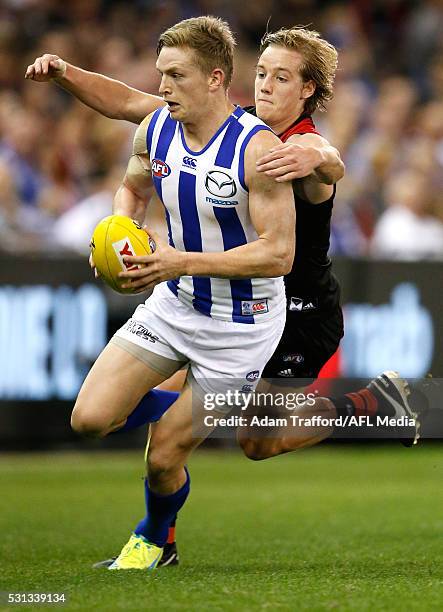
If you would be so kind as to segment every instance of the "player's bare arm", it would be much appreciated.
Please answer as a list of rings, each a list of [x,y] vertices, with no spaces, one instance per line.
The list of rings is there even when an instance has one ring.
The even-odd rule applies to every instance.
[[[146,145],[146,133],[152,114],[144,119],[138,127],[134,136],[132,153],[128,163],[125,175],[122,182],[115,195],[113,207],[113,214],[124,215],[136,220],[143,225],[145,218],[147,205],[152,194],[153,190],[153,186],[151,172],[151,166]]]
[[[120,276],[131,280],[130,286],[141,291],[151,288],[160,282],[185,275],[194,276],[209,276],[223,278],[244,278],[275,277],[287,274],[291,270],[294,256],[295,242],[295,209],[292,189],[290,183],[278,183],[256,170],[256,160],[279,141],[270,131],[260,131],[252,138],[246,149],[245,156],[245,180],[249,190],[249,208],[251,219],[258,236],[257,240],[224,252],[210,253],[182,252],[172,248],[163,241],[158,240],[157,249],[154,255],[124,258],[127,262],[142,263],[146,266],[134,271],[122,272]],[[150,232],[156,240],[155,233]]]
[[[148,115],[165,104],[161,98],[138,90],[123,83],[100,74],[84,70],[65,61],[56,55],[49,54],[36,58],[33,64],[29,65],[25,74],[25,78],[40,82],[53,81],[91,108],[110,118],[125,120],[138,124]]]
[[[134,136],[132,153],[128,163],[124,178],[115,195],[113,205],[113,214],[123,215],[136,220],[141,224],[145,222],[146,208],[153,191],[150,162],[146,146],[146,132],[152,114],[144,119],[138,127]],[[92,255],[88,258],[90,266],[94,271],[95,276],[98,277],[98,273],[95,267]]]
[[[330,197],[333,189],[324,187],[333,185],[343,177],[345,169],[344,164],[337,149],[331,145],[326,139],[316,134],[292,135],[286,143],[280,144],[258,161],[257,169],[278,181],[291,181],[296,180],[311,197],[307,197],[307,193],[300,192],[301,196],[314,203],[320,202]]]

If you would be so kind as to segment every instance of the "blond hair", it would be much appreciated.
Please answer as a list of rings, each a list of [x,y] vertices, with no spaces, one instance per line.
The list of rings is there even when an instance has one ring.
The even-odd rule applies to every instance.
[[[307,29],[301,26],[295,26],[288,29],[283,28],[273,33],[266,33],[261,40],[260,53],[272,44],[297,51],[302,57],[302,63],[300,67],[300,74],[304,82],[313,81],[315,85],[315,92],[306,100],[304,110],[311,114],[317,109],[325,111],[325,103],[333,97],[333,84],[337,67],[338,55],[337,51],[333,45],[321,38],[317,31]]]
[[[222,69],[225,76],[224,87],[228,88],[231,82],[233,73],[233,61],[235,38],[226,22],[219,18],[211,16],[203,16],[184,20],[176,24],[161,34],[158,41],[157,50],[157,56],[163,47],[187,47],[194,51],[198,65],[205,74],[210,74],[216,68]]]

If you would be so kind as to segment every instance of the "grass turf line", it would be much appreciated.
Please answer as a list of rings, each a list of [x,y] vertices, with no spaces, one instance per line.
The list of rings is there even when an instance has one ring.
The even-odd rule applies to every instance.
[[[421,446],[409,450],[399,446],[331,447],[318,448],[254,464],[236,452],[213,453],[197,451],[190,463],[192,484],[190,497],[180,517],[177,530],[182,562],[178,568],[164,568],[148,575],[142,572],[111,572],[91,569],[92,563],[118,552],[143,512],[142,453],[113,453],[0,456],[1,498],[0,591],[66,592],[69,602],[64,606],[31,606],[37,610],[190,610],[250,611],[261,610],[378,610],[440,610],[443,593],[441,536],[443,528],[441,510],[443,506],[441,446]],[[3,606],[1,610],[30,610],[30,606]]]

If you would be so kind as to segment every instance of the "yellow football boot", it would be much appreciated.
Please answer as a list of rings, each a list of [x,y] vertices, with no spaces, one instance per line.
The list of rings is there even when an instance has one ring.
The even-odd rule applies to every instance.
[[[120,554],[108,568],[110,570],[125,570],[129,569],[152,570],[156,568],[162,556],[163,548],[157,546],[148,542],[142,535],[132,534],[128,542],[123,548]]]

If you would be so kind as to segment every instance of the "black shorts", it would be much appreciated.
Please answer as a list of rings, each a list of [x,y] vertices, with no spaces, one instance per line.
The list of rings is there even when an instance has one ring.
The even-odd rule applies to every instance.
[[[282,383],[286,379],[287,383],[298,386],[304,386],[316,379],[322,367],[336,351],[344,332],[342,309],[338,305],[326,311],[295,311],[287,309],[287,319],[283,334],[275,352],[265,367],[262,377],[280,379]],[[302,385],[296,385],[294,378],[304,379]]]

